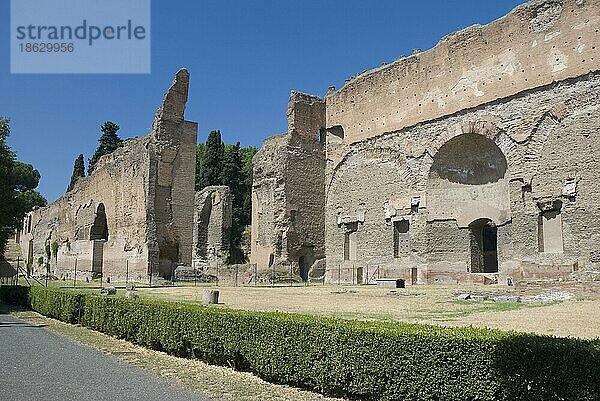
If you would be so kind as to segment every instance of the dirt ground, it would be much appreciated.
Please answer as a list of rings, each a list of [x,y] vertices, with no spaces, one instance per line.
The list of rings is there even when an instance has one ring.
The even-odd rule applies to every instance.
[[[220,287],[219,307],[264,311],[280,311],[334,316],[342,318],[387,321],[399,321],[434,324],[448,326],[461,326],[468,325],[551,335],[590,338],[600,337],[600,282],[585,283],[554,283],[547,285],[530,285],[526,287],[486,286],[414,286],[404,289],[389,289],[372,286],[329,286],[257,287]],[[511,295],[528,296],[557,292],[573,294],[573,299],[557,302],[506,302],[458,300],[455,295],[465,292],[490,296],[507,294]],[[178,286],[174,287],[141,288],[137,291],[144,297],[154,297],[199,302],[206,287]]]

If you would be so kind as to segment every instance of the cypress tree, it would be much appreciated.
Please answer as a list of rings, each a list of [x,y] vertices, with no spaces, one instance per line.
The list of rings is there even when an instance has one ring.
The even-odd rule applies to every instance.
[[[220,185],[221,171],[223,165],[224,147],[221,137],[221,133],[218,131],[211,131],[207,139],[204,155],[202,162],[203,166],[202,171],[201,184],[201,188],[211,185]]]
[[[88,176],[92,173],[95,166],[100,157],[111,153],[118,148],[122,146],[122,140],[116,133],[120,127],[112,121],[107,121],[101,125],[101,130],[102,134],[98,140],[99,144],[94,154],[88,163]]]
[[[73,188],[75,184],[79,179],[80,178],[85,177],[85,173],[84,158],[83,154],[81,154],[75,159],[74,164],[74,166],[72,175],[68,186],[67,191],[71,191]]]
[[[226,146],[220,179],[221,185],[226,185],[230,188],[232,196],[232,222],[230,246],[230,262],[236,263],[242,262],[243,257],[240,246],[245,225],[244,210],[243,205],[244,201],[243,186],[243,164],[240,152],[240,145],[238,141],[235,145]]]

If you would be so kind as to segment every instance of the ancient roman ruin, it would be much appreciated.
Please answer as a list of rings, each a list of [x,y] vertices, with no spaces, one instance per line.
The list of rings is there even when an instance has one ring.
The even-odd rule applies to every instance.
[[[182,68],[177,74],[155,116],[151,132],[148,136],[126,140],[122,148],[101,158],[90,176],[79,180],[75,188],[47,207],[35,210],[26,216],[19,240],[25,261],[39,274],[45,274],[45,260],[50,260],[50,271],[57,277],[79,275],[80,279],[100,276],[117,281],[149,281],[153,278],[170,278],[173,271],[178,265],[190,265],[192,256],[194,197],[195,151],[198,124],[183,119],[188,95],[189,73]]]
[[[444,37],[433,49],[402,58],[349,79],[341,89],[330,88],[324,99],[292,92],[288,110],[289,131],[267,139],[255,158],[251,260],[261,269],[296,270],[301,277],[324,278],[328,282],[367,283],[381,277],[402,278],[409,283],[505,282],[509,279],[559,277],[600,264],[600,231],[595,223],[595,213],[600,207],[598,196],[600,105],[600,2],[587,0],[536,0],[523,4],[504,17],[485,26],[476,25]]]
[[[371,283],[380,278],[401,278],[410,283],[491,283],[530,278],[557,278],[600,265],[600,231],[595,221],[600,204],[598,192],[600,110],[600,2],[588,0],[532,0],[486,26],[475,25],[442,38],[433,49],[413,53],[349,79],[339,90],[331,86],[323,98],[292,91],[287,110],[288,132],[267,138],[254,160],[250,262],[262,273],[288,272],[299,279],[346,283]],[[41,272],[39,260],[51,255],[54,275],[89,274],[123,280],[126,273],[133,280],[169,279],[175,267],[220,260],[228,248],[231,225],[231,193],[227,187],[208,187],[194,194],[196,124],[183,120],[190,74],[181,69],[157,113],[149,136],[126,140],[122,148],[102,158],[93,174],[51,205],[27,215],[20,243],[29,265]]]

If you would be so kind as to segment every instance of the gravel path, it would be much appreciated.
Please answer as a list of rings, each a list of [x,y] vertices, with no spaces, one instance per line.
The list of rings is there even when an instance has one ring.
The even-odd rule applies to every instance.
[[[200,395],[185,389],[176,383],[171,383],[150,373],[53,333],[39,326],[33,325],[8,315],[0,307],[0,397],[3,401],[30,400],[56,401],[71,400],[83,401],[92,400],[164,400],[209,401]]]

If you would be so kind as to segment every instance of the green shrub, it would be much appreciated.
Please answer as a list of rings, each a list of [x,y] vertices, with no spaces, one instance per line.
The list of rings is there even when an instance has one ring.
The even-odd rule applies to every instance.
[[[12,286],[2,285],[0,288],[0,301],[2,302],[25,307],[30,307],[29,298],[29,287],[23,286]]]
[[[31,291],[31,307],[44,314],[70,322],[79,321],[85,326],[157,350],[183,357],[203,359],[208,362],[251,371],[269,381],[313,389],[329,394],[367,400],[600,400],[600,339],[595,341],[543,336],[474,328],[442,328],[434,326],[351,321],[292,314],[239,311],[175,302],[82,295],[70,290],[54,290],[35,286]]]
[[[68,291],[37,286],[32,286],[30,289],[30,304],[32,309],[44,315],[69,323],[78,323],[82,304],[82,295],[72,291]]]

